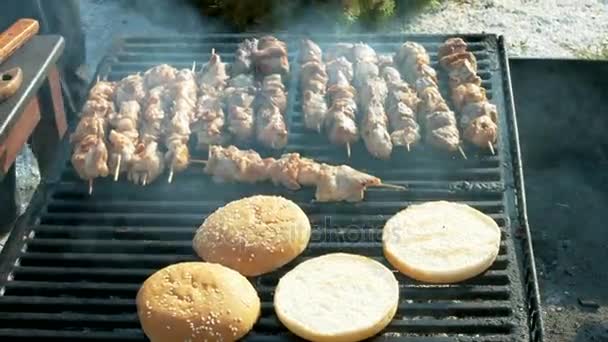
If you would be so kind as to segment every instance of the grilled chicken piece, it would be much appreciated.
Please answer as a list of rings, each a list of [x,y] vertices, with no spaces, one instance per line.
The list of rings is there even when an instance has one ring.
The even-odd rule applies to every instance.
[[[143,77],[145,85],[147,89],[151,89],[163,85],[167,85],[174,81],[177,74],[178,70],[173,67],[166,64],[161,64],[149,69],[145,72]]]
[[[287,95],[285,86],[282,81],[281,75],[277,74],[272,74],[267,76],[263,78],[262,87],[260,91],[261,95],[260,99],[262,104],[265,100],[270,100],[273,104],[277,106],[282,114],[284,114],[286,110],[287,104]]]
[[[313,62],[322,63],[322,50],[317,44],[312,41],[308,39],[302,39],[300,42],[300,51],[299,60],[301,64],[305,64],[309,62]]]
[[[117,106],[126,101],[136,101],[140,103],[143,103],[146,97],[146,93],[144,85],[144,81],[143,77],[139,74],[133,74],[135,75],[130,75],[122,79],[118,84],[115,93],[115,102]]]
[[[316,186],[316,199],[321,202],[336,201],[345,201],[354,202],[363,200],[364,192],[368,187],[381,185],[381,179],[356,170],[348,166],[333,166],[316,162],[311,159],[303,158],[297,153],[284,154],[280,159],[269,158],[263,159],[254,150],[240,150],[233,146],[228,147],[212,146],[207,164],[204,170],[205,173],[211,175],[216,182],[242,182],[253,183],[268,180],[272,180],[275,185],[281,185],[293,190],[299,189],[303,186]]]
[[[368,107],[372,99],[375,98],[381,103],[384,103],[386,99],[388,94],[388,90],[386,81],[379,77],[375,77],[369,79],[360,87],[358,92],[359,96],[359,103],[360,107],[364,110]]]
[[[326,63],[326,68],[328,76],[328,82],[331,86],[338,82],[338,74],[341,73],[346,78],[348,82],[352,81],[354,76],[354,72],[352,63],[345,57],[340,57],[330,61]]]
[[[75,146],[71,159],[72,164],[79,177],[84,180],[91,180],[98,177],[106,177],[109,172],[107,164],[108,154],[106,146],[103,137],[91,134],[88,134],[84,139],[79,141]]]
[[[77,144],[84,140],[88,136],[105,137],[106,125],[107,127],[106,121],[103,117],[93,116],[84,116],[79,122],[74,132],[70,136],[70,142],[73,144]]]
[[[163,123],[167,115],[169,108],[169,100],[168,91],[165,86],[157,86],[149,91],[147,97],[143,114],[143,119],[140,123],[140,138],[145,143],[152,141],[159,141],[165,130],[163,126]]]
[[[378,62],[377,63],[381,73],[385,70],[384,69],[389,67],[394,69],[395,70],[397,70],[392,67],[394,66],[394,59],[392,54],[380,54],[376,57],[378,58]]]
[[[255,51],[257,51],[258,40],[254,38],[255,39],[247,39],[240,43],[235,53],[235,60],[231,67],[231,75],[234,77],[241,74],[250,74],[253,70],[252,66],[253,64],[252,56]]]
[[[486,92],[485,89],[476,84],[472,83],[466,83],[458,86],[452,89],[452,101],[456,110],[459,112],[461,112],[466,104],[470,103],[483,102],[487,102]]]
[[[146,185],[153,182],[163,171],[164,167],[163,154],[158,150],[158,145],[154,140],[145,144],[141,143],[137,145],[134,156],[131,161],[131,166],[128,172],[128,179],[132,182],[136,184]]]
[[[381,76],[386,82],[390,84],[393,83],[397,83],[402,82],[400,73],[397,69],[391,66],[389,66],[382,68],[381,75]]]
[[[364,86],[368,80],[375,78],[379,76],[379,70],[378,65],[374,62],[366,60],[362,60],[355,63],[354,70],[354,77],[353,82],[354,86],[358,89]]]
[[[298,190],[302,187],[299,182],[300,156],[298,153],[283,154],[279,159],[273,161],[268,167],[270,178],[275,185],[281,185],[290,190]]]
[[[213,180],[220,183],[227,182],[236,182],[253,183],[265,181],[269,179],[269,173],[266,160],[262,159],[258,153],[252,150],[240,150],[234,146],[224,148],[220,146],[210,146],[209,151],[209,158],[204,169],[205,173],[212,176]]]
[[[328,77],[325,66],[322,62],[312,61],[306,63],[301,66],[300,73],[300,77],[301,81],[300,86],[302,90],[309,90],[315,93],[320,94],[325,94],[328,81]]]
[[[378,63],[378,57],[374,49],[370,46],[366,44],[360,43],[356,43],[358,44],[354,44],[352,51],[353,57],[353,62],[366,61],[376,64]]]
[[[339,201],[358,202],[363,200],[365,191],[368,187],[380,185],[381,181],[379,178],[369,175],[354,169],[347,165],[333,166],[325,164],[320,165],[315,196],[317,201],[322,202]]]
[[[228,135],[224,134],[223,130],[226,124],[226,118],[220,97],[204,94],[198,98],[196,111],[198,119],[198,121],[193,125],[192,130],[197,133],[198,149],[205,149],[212,145],[220,145],[224,143],[228,140]]]
[[[281,149],[286,146],[288,138],[288,133],[285,120],[278,107],[269,99],[264,99],[262,104],[258,107],[256,117],[256,135],[258,142],[265,146],[275,149]]]
[[[488,102],[485,90],[481,86],[481,79],[477,74],[477,64],[475,56],[467,50],[467,44],[460,38],[450,38],[440,48],[438,56],[441,64],[448,74],[452,97],[455,107],[461,113],[460,122],[464,139],[483,149],[489,149],[494,153],[493,145],[497,142],[498,128],[497,124],[498,114],[495,106]]]
[[[467,50],[467,45],[462,38],[455,37],[457,38],[451,38],[445,41],[440,47],[438,53],[438,57],[440,60],[444,57],[450,55],[466,52]]]
[[[430,64],[430,58],[423,46],[417,43],[411,42],[406,42],[400,48],[395,57],[395,64],[401,72],[406,81],[415,85],[418,96],[420,100],[417,107],[418,111],[418,117],[422,124],[425,130],[424,135],[427,142],[435,147],[450,151],[457,151],[460,143],[460,135],[456,123],[455,115],[449,108],[442,96],[437,85],[437,74]]]
[[[201,71],[197,76],[197,82],[202,93],[208,93],[206,94],[217,92],[222,90],[226,87],[226,83],[229,78],[226,69],[226,63],[223,63],[219,54],[214,51],[213,50],[210,59],[203,67]]]
[[[304,117],[304,123],[307,128],[315,130],[320,132],[324,122],[325,122],[327,116],[328,110],[324,95],[315,92],[310,90],[305,90],[303,94],[302,101],[302,106]]]
[[[112,128],[110,132],[109,137],[111,156],[109,162],[110,169],[115,173],[115,177],[128,169],[130,161],[132,158],[139,137],[138,124],[141,108],[137,101],[132,100],[121,103],[120,110],[117,114],[110,118],[110,124]]]
[[[225,90],[225,95],[228,119],[228,130],[239,142],[248,142],[253,136],[255,131],[253,103],[255,99],[255,88],[251,87],[230,87]]]
[[[262,77],[273,74],[287,75],[289,72],[289,67],[287,45],[283,42],[272,36],[267,36],[260,38],[257,49],[251,53],[254,61],[256,72]]]

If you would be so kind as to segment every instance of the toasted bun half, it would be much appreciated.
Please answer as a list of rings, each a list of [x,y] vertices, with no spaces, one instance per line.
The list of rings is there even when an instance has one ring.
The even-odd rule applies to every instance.
[[[199,256],[206,261],[218,263],[231,268],[247,276],[255,276],[273,271],[291,261],[304,251],[310,239],[311,231],[310,223],[306,215],[298,205],[291,201],[277,196],[254,196],[231,202],[217,210],[209,216],[198,230],[194,238],[193,247]]]
[[[386,222],[383,232],[383,248],[385,256],[392,265],[407,276],[421,281],[433,283],[450,283],[462,281],[479,275],[492,265],[498,255],[501,236],[500,230],[494,219],[467,205],[443,201],[437,201],[411,206],[395,215]]]
[[[369,258],[350,254],[336,253],[310,259],[300,264],[281,278],[275,291],[274,302],[275,311],[280,321],[293,333],[307,340],[327,342],[359,341],[373,336],[385,328],[391,321],[397,310],[399,295],[399,288],[395,277],[391,271],[381,264]]]
[[[144,282],[137,295],[138,316],[144,332],[152,342],[192,341],[235,341],[249,332],[260,315],[260,300],[255,290],[248,280],[237,272],[221,265],[201,262],[186,262],[169,266],[156,272]]]

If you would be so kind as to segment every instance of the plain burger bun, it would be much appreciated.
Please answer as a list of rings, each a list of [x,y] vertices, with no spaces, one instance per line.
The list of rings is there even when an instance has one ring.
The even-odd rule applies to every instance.
[[[443,201],[436,201],[411,206],[395,215],[386,222],[383,232],[383,247],[385,256],[393,266],[406,275],[417,280],[432,283],[450,283],[462,281],[479,275],[491,266],[498,255],[501,236],[500,230],[494,219],[467,205]]]
[[[254,196],[231,202],[218,209],[207,218],[198,230],[194,238],[193,246],[198,255],[206,261],[218,263],[231,268],[247,276],[255,276],[273,271],[291,261],[303,252],[310,240],[311,228],[309,220],[300,207],[293,202],[284,198],[276,196]]]
[[[366,257],[350,254],[336,253],[313,258],[301,263],[281,278],[275,291],[274,302],[275,311],[280,321],[293,333],[307,340],[327,342],[358,341],[374,336],[385,328],[391,321],[398,307],[399,291],[398,283],[391,271],[378,262]]]
[[[137,304],[139,320],[145,333],[152,342],[197,341],[235,341],[249,332],[260,315],[260,300],[255,290],[248,280],[237,272],[221,265],[201,262],[186,262],[169,266],[153,274],[144,282],[137,295]]]

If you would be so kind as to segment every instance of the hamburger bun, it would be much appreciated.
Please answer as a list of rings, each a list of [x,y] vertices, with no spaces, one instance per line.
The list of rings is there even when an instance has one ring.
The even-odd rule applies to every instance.
[[[302,209],[293,202],[284,198],[276,196],[253,196],[228,203],[227,205],[218,209],[207,218],[198,230],[194,238],[193,247],[198,255],[206,261],[218,263],[231,268],[247,276],[255,276],[273,271],[291,261],[303,252],[310,240],[311,230],[310,222]]]
[[[327,342],[358,341],[374,336],[390,323],[398,308],[399,290],[398,282],[392,272],[380,263],[369,258],[350,254],[336,253],[313,258],[301,263],[281,278],[275,291],[274,302],[275,311],[280,321],[293,333],[307,340]]]
[[[260,315],[260,300],[255,290],[248,280],[237,272],[221,265],[201,262],[186,262],[172,265],[162,269],[153,274],[144,282],[137,295],[138,316],[143,330],[149,339],[154,342],[197,341],[235,341],[249,332]]]
[[[417,280],[432,283],[450,283],[462,281],[479,275],[492,265],[498,255],[501,236],[501,232],[494,219],[467,205],[443,201],[437,201],[411,206],[395,215],[386,222],[383,232],[383,247],[384,253],[389,262],[402,273]]]

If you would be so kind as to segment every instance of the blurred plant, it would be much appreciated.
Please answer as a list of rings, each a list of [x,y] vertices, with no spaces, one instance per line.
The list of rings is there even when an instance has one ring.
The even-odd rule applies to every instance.
[[[289,0],[190,0],[195,3],[203,14],[222,18],[237,29],[244,30],[259,27],[266,29],[281,29],[292,28],[292,23],[309,23],[303,18],[310,18],[314,20],[314,25],[309,25],[307,29],[324,28],[338,28],[372,30],[384,24],[394,17],[420,9],[425,6],[435,6],[444,0]]]

